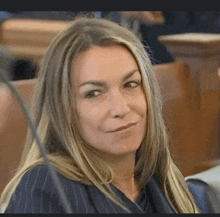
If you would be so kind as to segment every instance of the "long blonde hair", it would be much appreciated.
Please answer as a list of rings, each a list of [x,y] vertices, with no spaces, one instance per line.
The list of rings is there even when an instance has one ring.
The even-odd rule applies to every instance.
[[[39,71],[37,86],[32,104],[31,113],[33,119],[37,126],[39,134],[49,154],[50,160],[58,171],[70,179],[90,185],[94,185],[107,196],[119,205],[128,210],[114,193],[111,188],[110,184],[114,178],[114,173],[110,166],[96,154],[87,147],[80,136],[75,122],[70,120],[76,120],[74,111],[70,70],[71,66],[74,62],[75,58],[79,53],[88,49],[93,45],[102,46],[121,45],[128,49],[135,59],[139,67],[142,78],[144,91],[146,96],[148,105],[147,124],[147,133],[136,155],[136,165],[134,174],[139,183],[141,189],[143,188],[155,173],[160,179],[161,188],[170,204],[173,209],[178,213],[199,213],[194,200],[185,183],[184,178],[181,173],[172,160],[169,150],[169,141],[162,115],[162,100],[149,57],[143,45],[136,35],[128,29],[108,20],[84,17],[77,18],[72,23],[53,40],[44,57]],[[37,144],[29,128],[25,146],[20,165],[14,177],[9,183],[4,190],[1,197],[0,203],[9,203],[11,196],[24,174],[31,168],[36,165],[45,163],[43,159]]]

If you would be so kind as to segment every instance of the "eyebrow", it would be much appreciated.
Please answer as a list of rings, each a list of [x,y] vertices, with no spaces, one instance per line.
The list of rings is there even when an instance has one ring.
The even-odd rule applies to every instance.
[[[81,87],[85,85],[90,84],[98,86],[105,86],[106,84],[106,82],[102,81],[90,80],[92,81],[87,81],[82,83],[82,85],[81,83],[79,87]],[[123,76],[122,80],[124,81],[128,79],[134,75],[132,74],[134,74],[140,70],[138,69],[133,69],[133,70],[129,72],[125,75]]]

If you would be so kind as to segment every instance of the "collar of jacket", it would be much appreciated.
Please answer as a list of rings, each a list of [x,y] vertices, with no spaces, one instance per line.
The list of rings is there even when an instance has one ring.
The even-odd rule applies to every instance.
[[[152,212],[155,213],[175,213],[169,204],[162,191],[157,181],[153,178],[152,177],[145,187],[145,189],[152,207]],[[115,204],[102,194],[100,194],[99,190],[94,186],[90,186],[87,190],[90,195],[90,198],[92,198],[93,205],[98,213],[105,213],[106,211],[106,207],[101,206],[100,203],[100,199],[101,199],[102,203],[107,205],[108,203],[108,207],[113,211],[113,210],[118,213],[127,213],[124,209]],[[116,188],[113,185],[113,189],[115,192],[125,203],[128,206],[132,213],[144,213],[146,214],[138,205],[130,200],[121,192]],[[98,195],[102,197],[103,198],[98,198],[97,197]],[[93,195],[97,195],[96,197]]]

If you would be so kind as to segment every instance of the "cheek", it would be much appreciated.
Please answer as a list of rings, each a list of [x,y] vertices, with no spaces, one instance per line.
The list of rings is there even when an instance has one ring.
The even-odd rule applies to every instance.
[[[147,126],[148,119],[147,121],[148,113],[148,104],[146,100],[145,96],[142,92],[142,95],[141,93],[137,99],[136,98],[136,103],[134,103],[136,114],[137,112],[141,119],[141,120],[140,124],[141,123],[140,127],[141,127],[140,131],[142,131],[145,135]]]
[[[78,120],[80,132],[82,133],[82,136],[88,132],[97,130],[99,127],[101,120],[101,114],[102,114],[101,110],[97,107],[95,107],[95,108],[86,104],[85,106],[82,102],[81,104],[77,105],[76,109],[77,113]]]
[[[146,118],[147,112],[147,101],[145,96],[143,92],[141,92],[141,93],[137,95],[135,99],[133,99],[133,106],[135,107],[134,111],[135,109],[139,115]]]
[[[141,102],[140,103],[140,107],[142,111],[146,114],[147,112],[147,102],[144,96],[143,95]]]
[[[103,132],[101,126],[102,126],[102,122],[100,116],[100,111],[98,112],[97,110],[99,109],[85,109],[84,107],[82,112],[78,114],[78,128],[80,135],[84,141],[91,145],[92,147],[99,148],[102,146],[103,141],[105,141],[106,137],[104,136],[103,138]],[[101,144],[99,143],[101,140]]]

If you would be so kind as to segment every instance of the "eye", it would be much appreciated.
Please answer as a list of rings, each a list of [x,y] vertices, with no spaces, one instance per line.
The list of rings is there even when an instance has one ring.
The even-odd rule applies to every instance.
[[[91,90],[93,91],[89,91],[86,95],[86,98],[93,98],[97,97],[100,93],[100,91],[98,90]]]
[[[140,82],[138,81],[130,81],[126,83],[125,86],[126,87],[134,88],[138,86],[139,86]]]

